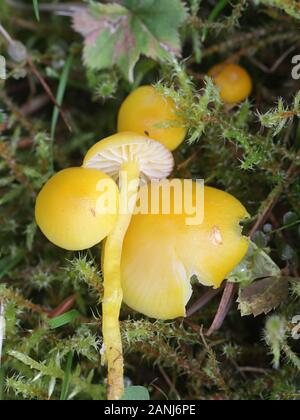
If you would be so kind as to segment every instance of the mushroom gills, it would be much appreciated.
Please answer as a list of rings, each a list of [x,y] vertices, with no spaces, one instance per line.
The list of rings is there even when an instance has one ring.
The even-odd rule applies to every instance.
[[[170,154],[160,143],[144,137],[144,143],[139,142],[130,144],[120,145],[114,145],[108,150],[106,149],[98,151],[85,163],[85,167],[97,169],[102,171],[116,180],[119,178],[119,171],[123,164],[127,162],[135,162],[138,164],[140,171],[140,175],[142,183],[146,183],[154,179],[159,179],[163,178],[172,171],[174,164],[173,159],[170,159]],[[126,134],[130,136],[131,132]]]

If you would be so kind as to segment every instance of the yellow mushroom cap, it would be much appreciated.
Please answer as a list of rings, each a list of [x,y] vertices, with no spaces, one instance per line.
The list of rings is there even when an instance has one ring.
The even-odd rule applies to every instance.
[[[114,181],[106,175],[97,170],[78,168],[69,168],[58,173],[51,178],[42,189],[37,198],[35,211],[36,219],[38,225],[44,234],[51,242],[60,247],[72,251],[88,249],[100,242],[111,232],[115,224],[117,216],[118,197],[119,193],[118,188]]]
[[[251,93],[253,86],[251,78],[248,72],[242,67],[238,65],[230,63],[222,63],[217,65],[216,65],[209,70],[208,75],[214,79],[215,84],[219,87],[220,91],[221,97],[226,103],[231,104],[237,103],[242,101],[246,99]]]
[[[183,122],[181,118],[176,115],[176,107],[173,100],[162,95],[152,86],[142,86],[133,91],[124,101],[120,109],[118,119],[118,132],[127,131],[135,132],[141,135],[149,137],[165,145],[171,151],[175,150],[183,141],[186,135],[186,130],[183,126]],[[165,129],[158,126],[169,123],[174,125]]]
[[[87,153],[83,162],[83,166],[87,168],[95,168],[107,174],[116,180],[119,178],[119,172],[124,164],[129,163],[137,163],[140,171],[140,176],[143,183],[153,179],[162,179],[168,177],[172,171],[174,166],[174,159],[172,153],[160,143],[156,141],[132,132],[121,132],[100,141],[93,146]]]
[[[197,276],[201,284],[218,288],[226,277],[240,262],[246,254],[250,243],[241,233],[240,221],[248,216],[247,211],[239,201],[229,194],[213,188],[204,187],[204,222],[199,225],[186,225],[186,213],[177,214],[173,211],[170,215],[162,214],[161,208],[159,214],[136,214],[133,218],[124,241],[121,269],[122,273],[122,285],[124,296],[124,302],[133,309],[150,317],[161,319],[172,319],[186,315],[186,305],[191,297],[192,291],[190,280],[193,275]],[[150,194],[144,185],[141,190],[141,195]],[[195,183],[193,183],[193,195],[195,200]]]

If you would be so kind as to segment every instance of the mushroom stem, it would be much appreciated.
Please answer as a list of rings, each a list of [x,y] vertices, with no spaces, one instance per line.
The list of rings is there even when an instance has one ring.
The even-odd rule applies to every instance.
[[[108,365],[108,400],[119,400],[122,396],[124,392],[124,385],[123,372],[124,368],[122,344],[119,321],[119,317],[123,294],[121,284],[121,261],[123,242],[131,220],[135,208],[139,184],[139,178],[140,172],[138,164],[134,162],[130,162],[123,165],[120,172],[120,208],[119,215],[114,230],[108,237],[105,245],[104,254],[104,295],[102,307],[103,307],[103,335],[105,356],[105,360]]]

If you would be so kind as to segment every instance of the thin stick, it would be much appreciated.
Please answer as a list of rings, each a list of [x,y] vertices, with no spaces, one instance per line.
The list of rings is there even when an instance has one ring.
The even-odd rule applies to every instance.
[[[181,400],[181,399],[180,395],[175,386],[165,371],[162,366],[159,365],[158,367],[164,379],[170,388],[170,392],[173,392],[176,396],[177,400]]]
[[[211,335],[221,327],[233,303],[235,294],[236,294],[237,290],[237,285],[232,283],[227,282],[217,313],[213,322],[210,328],[207,333],[207,337]]]
[[[283,62],[297,47],[296,45],[293,45],[283,54],[280,56],[272,66],[271,68],[262,63],[258,60],[253,57],[250,56],[248,57],[250,61],[251,61],[256,65],[263,71],[266,73],[270,74],[274,73]]]
[[[0,33],[9,44],[12,44],[13,42],[13,40],[9,34],[0,23]]]
[[[197,312],[205,306],[224,289],[224,286],[218,289],[212,289],[208,291],[204,294],[189,308],[187,312],[186,317],[190,317],[191,316],[195,313]]]
[[[272,370],[270,369],[259,368],[253,367],[238,367],[238,370],[242,373],[250,373],[267,374],[272,372]]]
[[[54,96],[49,86],[35,65],[32,60],[30,56],[28,56],[27,61],[32,71],[38,79],[50,99],[57,108],[58,109],[63,120],[66,126],[71,133],[72,129],[62,108],[57,101]]]
[[[50,312],[48,312],[48,317],[50,318],[54,318],[63,314],[66,312],[68,312],[74,305],[76,301],[76,295],[71,295],[66,299],[56,308]]]

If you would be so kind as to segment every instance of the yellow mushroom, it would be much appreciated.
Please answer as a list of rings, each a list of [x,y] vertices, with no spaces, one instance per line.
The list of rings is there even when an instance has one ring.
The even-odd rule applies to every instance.
[[[138,214],[134,215],[124,241],[121,267],[122,285],[124,296],[124,302],[133,309],[150,317],[164,320],[184,316],[186,312],[186,306],[192,294],[190,280],[193,275],[197,276],[201,284],[218,288],[229,273],[237,266],[247,253],[249,242],[241,233],[240,221],[248,216],[247,211],[239,201],[229,194],[213,188],[204,187],[204,220],[200,225],[187,225],[187,213],[183,211],[179,214],[175,211],[174,194],[171,195],[171,214],[164,214],[160,204],[158,214]],[[196,183],[192,183],[194,187],[183,191],[183,200],[187,199],[190,194],[194,203],[196,198]],[[149,202],[151,202],[151,191],[147,186],[141,187],[139,203],[144,196],[150,197]]]
[[[112,230],[115,224],[117,216],[118,192],[118,188],[115,182],[109,177],[99,171],[95,170],[80,168],[69,168],[58,173],[49,180],[38,195],[36,202],[35,214],[37,223],[44,234],[51,242],[60,247],[67,250],[82,250],[90,248],[102,241]],[[110,203],[106,201],[106,196],[109,192]]]
[[[173,169],[174,161],[171,152],[158,142],[134,133],[122,132],[99,142],[90,149],[84,160],[83,167],[97,169],[109,175],[115,180],[119,179],[120,191],[119,215],[115,227],[106,240],[103,257],[104,284],[103,315],[103,334],[105,359],[108,365],[108,398],[115,400],[121,397],[124,389],[123,378],[123,364],[122,345],[119,324],[119,316],[123,295],[121,284],[121,260],[123,241],[130,223],[136,204],[138,190],[141,182],[145,183],[154,179],[159,180],[167,177]]]
[[[234,104],[242,101],[246,99],[251,93],[253,87],[252,80],[248,72],[242,67],[236,64],[230,63],[222,63],[216,65],[209,70],[208,75],[212,77],[216,85],[220,90],[221,97],[226,103],[230,104]]]
[[[172,99],[164,97],[152,86],[141,86],[132,92],[124,101],[120,109],[118,119],[118,132],[129,131],[134,132],[158,141],[166,146],[171,151],[175,150],[183,141],[186,135],[186,129],[184,128],[182,119],[176,115],[176,106]],[[159,126],[170,123],[171,127],[163,128]]]

